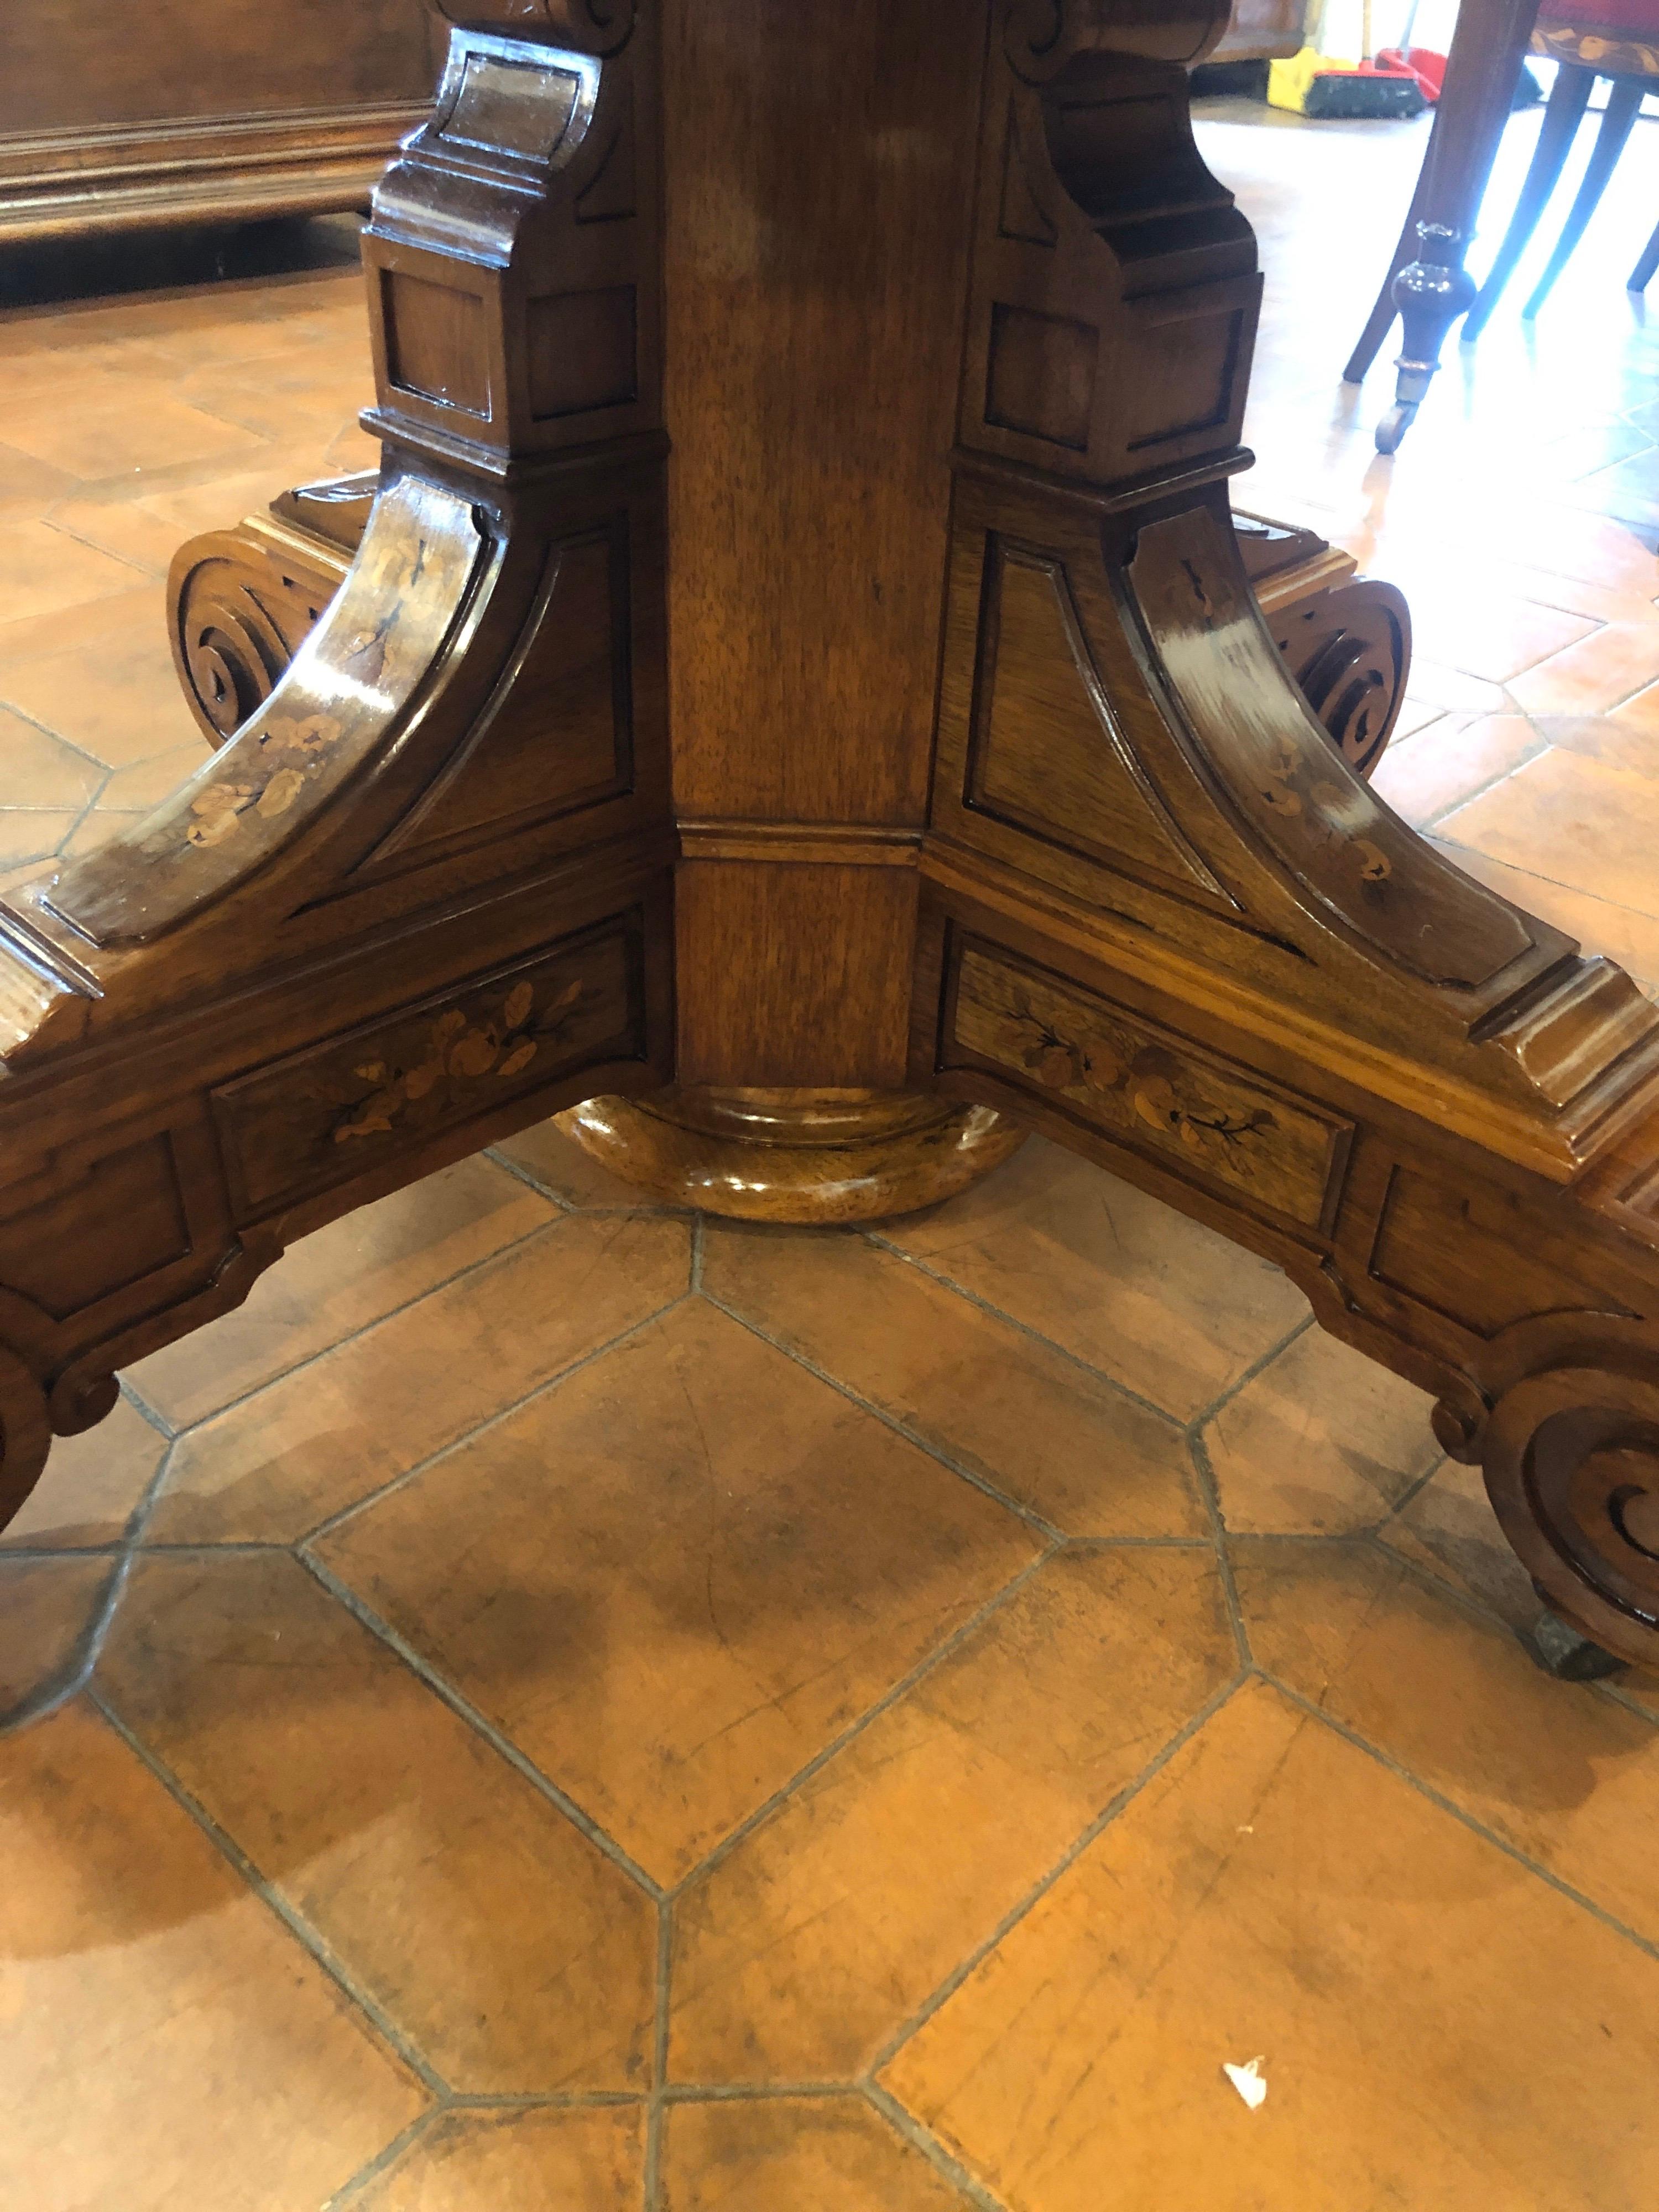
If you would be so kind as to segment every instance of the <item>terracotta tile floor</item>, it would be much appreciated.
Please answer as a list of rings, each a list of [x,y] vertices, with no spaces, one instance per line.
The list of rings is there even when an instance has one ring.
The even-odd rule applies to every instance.
[[[866,1236],[753,1231],[653,1211],[547,1127],[308,1239],[229,1318],[135,1369],[112,1420],[67,1445],[0,1550],[0,2173],[5,2211],[710,2212],[1630,2212],[1659,2200],[1658,1682],[1564,1686],[1534,1668],[1517,1638],[1536,1611],[1470,1474],[1437,1459],[1421,1396],[1317,1334],[1283,1279],[1128,1189],[1041,1145],[953,1205]],[[1218,109],[1207,144],[1264,232],[1270,272],[1246,502],[1325,528],[1413,595],[1420,643],[1412,704],[1380,783],[1391,802],[1502,888],[1659,980],[1659,356],[1621,288],[1652,212],[1648,125],[1530,348],[1500,312],[1474,366],[1452,365],[1397,462],[1370,453],[1385,375],[1357,398],[1335,383],[1420,149],[1420,131],[1268,128]],[[161,580],[176,544],[308,477],[363,464],[367,358],[356,277],[330,272],[0,317],[0,870],[26,872],[100,836],[200,756],[167,659]],[[1252,2114],[1219,2070],[1260,2055],[1270,2094]]]

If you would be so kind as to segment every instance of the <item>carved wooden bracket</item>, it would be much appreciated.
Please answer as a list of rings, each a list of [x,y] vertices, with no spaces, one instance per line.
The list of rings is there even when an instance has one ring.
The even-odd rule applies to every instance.
[[[987,86],[933,814],[923,857],[926,908],[911,1079],[1018,1113],[1280,1263],[1307,1290],[1324,1325],[1439,1394],[1442,1440],[1481,1462],[1506,1528],[1553,1605],[1608,1648],[1651,1658],[1659,1644],[1659,1015],[1621,972],[1471,882],[1402,824],[1325,745],[1251,600],[1227,514],[1258,295],[1252,238],[1192,144],[1182,70],[1103,8],[1044,9],[1008,0]]]
[[[971,253],[928,357],[963,363],[947,565],[907,603],[945,607],[931,806],[912,818],[702,821],[687,830],[690,939],[724,988],[702,990],[699,1079],[742,1082],[756,981],[786,972],[830,1026],[851,1083],[895,1079],[839,992],[857,912],[864,975],[910,995],[912,1085],[1018,1115],[1284,1266],[1338,1334],[1437,1393],[1442,1440],[1480,1462],[1511,1538],[1556,1607],[1614,1650],[1659,1656],[1659,1014],[1620,971],[1467,879],[1395,817],[1326,742],[1251,596],[1228,514],[1260,289],[1251,233],[1193,144],[1183,72],[1225,11],[1178,0],[988,0]],[[21,1498],[46,1445],[107,1406],[113,1368],[233,1300],[293,1235],[570,1101],[665,1085],[674,1073],[672,914],[656,9],[463,4],[435,112],[386,176],[367,241],[385,469],[349,579],[269,698],[186,785],[129,833],[0,907],[0,1513]],[[768,209],[688,193],[690,243],[744,251],[745,283],[769,282]],[[841,435],[836,465],[870,490],[891,465],[864,391],[861,447]],[[719,653],[729,608],[675,627],[677,668]],[[261,634],[228,617],[216,667],[229,695]],[[675,280],[731,301],[727,261],[691,254]],[[732,921],[779,881],[790,934]],[[799,33],[785,10],[764,37],[781,67]],[[773,559],[820,562],[819,547],[766,539]],[[681,440],[719,434],[712,398]],[[699,766],[700,731],[685,728],[678,769]],[[906,479],[943,482],[941,450]]]
[[[13,1511],[40,1470],[50,1431],[70,1432],[109,1410],[115,1368],[234,1304],[295,1235],[594,1091],[654,1088],[672,1075],[672,856],[665,704],[663,440],[658,398],[653,40],[628,34],[631,9],[540,9],[572,50],[457,29],[436,110],[387,174],[368,239],[384,464],[368,527],[343,590],[312,605],[302,572],[287,606],[223,592],[222,614],[193,641],[190,669],[236,734],[149,817],[0,910],[0,1519]]]

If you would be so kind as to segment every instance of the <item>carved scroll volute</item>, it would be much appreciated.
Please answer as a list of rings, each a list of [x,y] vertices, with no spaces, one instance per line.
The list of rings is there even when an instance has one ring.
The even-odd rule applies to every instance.
[[[442,11],[456,21],[432,117],[386,173],[364,241],[380,399],[370,425],[441,454],[500,472],[508,460],[660,428],[658,244],[655,215],[654,25],[624,0],[446,0]]]
[[[1508,1330],[1486,1348],[1480,1364],[1490,1411],[1453,1443],[1456,1457],[1481,1460],[1490,1497],[1506,1534],[1553,1609],[1597,1644],[1639,1664],[1651,1665],[1659,1639],[1659,1328],[1611,1314],[1547,1316]]]

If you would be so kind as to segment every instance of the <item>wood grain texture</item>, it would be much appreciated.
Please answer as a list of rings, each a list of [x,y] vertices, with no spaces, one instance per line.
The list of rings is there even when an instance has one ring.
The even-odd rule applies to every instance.
[[[918,881],[911,870],[839,865],[774,866],[745,860],[683,862],[677,884],[680,1079],[684,1084],[898,1087],[904,1080]]]
[[[672,620],[684,647],[674,666],[677,799],[684,814],[920,824],[925,807],[950,482],[948,468],[970,214],[968,191],[985,32],[984,9],[968,0],[849,0],[835,9],[793,10],[786,33],[772,0],[737,0],[712,10],[692,0],[670,0],[665,9],[665,64],[676,91],[668,110],[667,416],[677,453],[671,483]]]

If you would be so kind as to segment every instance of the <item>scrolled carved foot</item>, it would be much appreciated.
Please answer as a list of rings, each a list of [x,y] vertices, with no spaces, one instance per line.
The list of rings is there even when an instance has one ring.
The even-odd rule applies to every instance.
[[[1502,1341],[1506,1362],[1479,1446],[1488,1493],[1504,1530],[1552,1612],[1588,1640],[1618,1658],[1652,1667],[1659,1658],[1659,1344],[1647,1325],[1595,1317],[1585,1323],[1529,1323]]]

